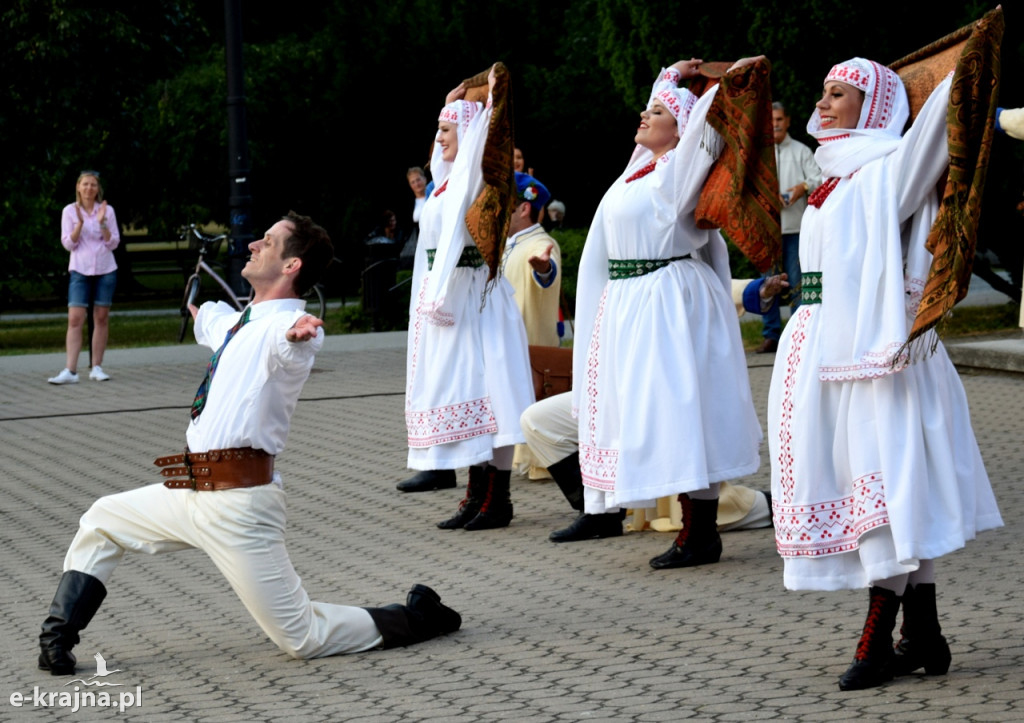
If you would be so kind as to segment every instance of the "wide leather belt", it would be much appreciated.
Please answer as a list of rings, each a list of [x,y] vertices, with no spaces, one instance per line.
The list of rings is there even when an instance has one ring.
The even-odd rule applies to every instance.
[[[198,491],[211,491],[259,486],[271,483],[274,469],[274,456],[262,450],[245,447],[214,450],[202,453],[192,453],[187,449],[181,454],[157,458],[153,464],[162,468],[161,475],[170,478],[163,482],[164,486],[173,489],[190,489]]]

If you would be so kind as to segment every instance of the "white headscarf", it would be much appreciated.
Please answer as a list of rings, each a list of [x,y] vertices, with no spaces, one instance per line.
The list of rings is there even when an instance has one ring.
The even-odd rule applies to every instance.
[[[883,65],[863,58],[856,57],[833,66],[823,82],[837,81],[846,83],[865,92],[857,128],[821,130],[821,118],[817,108],[807,123],[807,132],[818,140],[820,145],[815,154],[815,159],[825,176],[843,177],[850,174],[865,164],[894,150],[910,114],[910,106],[904,86],[896,73]]]
[[[466,131],[471,121],[483,107],[480,103],[462,100],[456,100],[442,107],[437,121],[451,123],[456,126],[457,137],[460,147]],[[452,162],[444,161],[442,157],[443,152],[439,143],[440,129],[435,137],[430,164],[431,173],[435,183],[435,192],[439,189],[451,172]]]
[[[697,96],[684,87],[679,87],[678,83],[680,76],[678,72],[671,68],[667,70],[663,70],[653,88],[647,107],[648,111],[656,100],[660,101],[669,111],[677,121],[677,129],[679,137],[681,138],[688,121],[690,113],[697,100]]]
[[[676,120],[678,137],[682,138],[692,110],[699,98],[686,88],[677,86],[681,76],[675,68],[663,68],[654,84],[646,109],[650,109],[655,101],[659,101],[666,107]],[[637,145],[627,165],[626,172],[633,170],[650,162],[654,155],[652,151],[641,145]],[[667,163],[674,152],[674,148],[659,158],[659,163]]]

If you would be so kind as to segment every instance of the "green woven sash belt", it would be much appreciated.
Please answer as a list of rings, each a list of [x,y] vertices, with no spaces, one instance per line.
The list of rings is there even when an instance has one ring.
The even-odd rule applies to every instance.
[[[609,278],[613,280],[639,277],[653,272],[675,261],[690,258],[689,254],[666,259],[639,260],[627,259],[609,259],[608,266]]]
[[[822,300],[822,272],[819,271],[801,272],[801,304],[820,304]]]
[[[480,252],[475,246],[464,247],[456,267],[478,267],[484,265],[484,260]],[[436,253],[436,249],[427,249],[428,270],[432,269]]]

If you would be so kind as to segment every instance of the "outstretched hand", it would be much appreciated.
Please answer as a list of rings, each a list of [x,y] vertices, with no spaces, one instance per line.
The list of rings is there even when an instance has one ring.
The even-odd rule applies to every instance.
[[[323,326],[323,320],[311,315],[306,314],[295,322],[286,332],[286,340],[293,343],[308,341],[317,336],[317,329]]]
[[[762,300],[766,301],[780,294],[784,289],[789,287],[788,276],[786,273],[766,277],[759,290],[759,294]]]
[[[546,249],[540,254],[529,257],[528,262],[532,269],[539,274],[549,274],[552,268],[550,257],[554,247],[554,243],[549,243]]]

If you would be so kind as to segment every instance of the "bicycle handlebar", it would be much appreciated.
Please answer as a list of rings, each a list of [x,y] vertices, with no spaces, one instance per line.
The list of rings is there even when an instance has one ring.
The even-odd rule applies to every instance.
[[[215,236],[211,236],[200,231],[195,223],[181,227],[179,237],[184,240],[191,236],[205,248],[209,248],[228,238],[229,234],[226,233]]]

